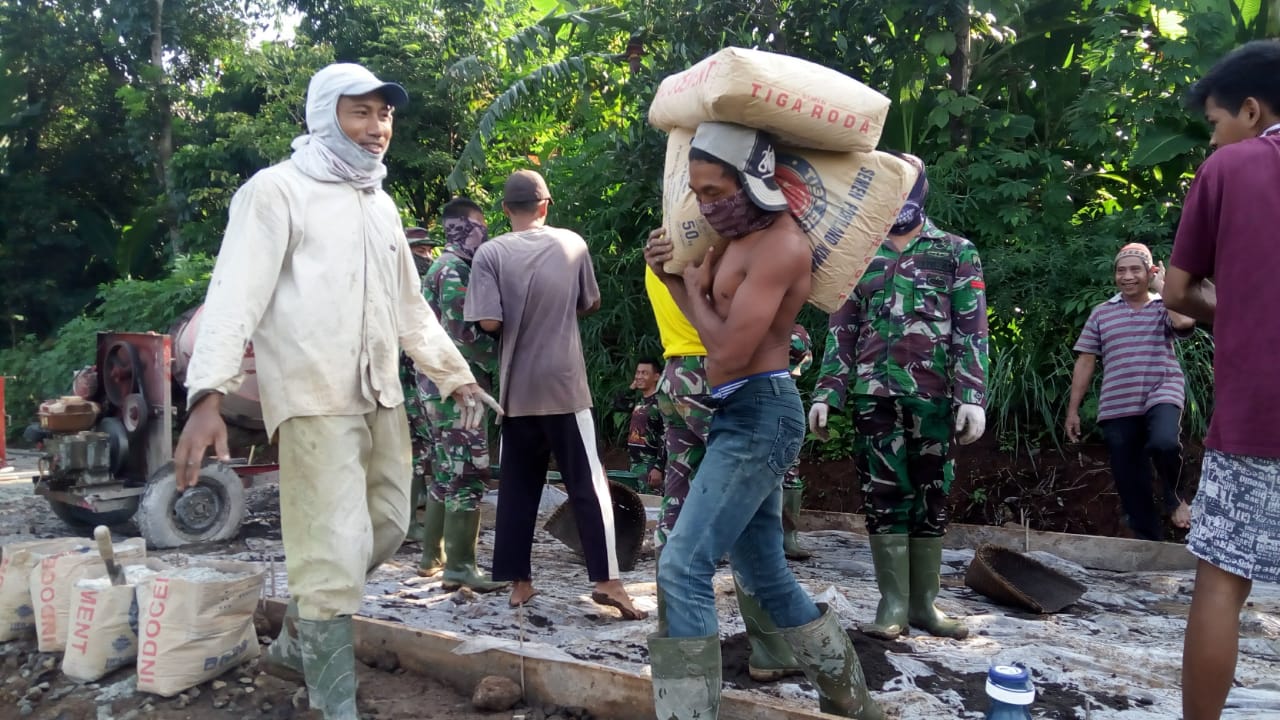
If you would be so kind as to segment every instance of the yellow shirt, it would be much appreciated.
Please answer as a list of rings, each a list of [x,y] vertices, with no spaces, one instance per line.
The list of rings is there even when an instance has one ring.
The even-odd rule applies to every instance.
[[[706,356],[706,351],[696,330],[681,311],[667,288],[651,269],[646,266],[645,275],[645,285],[659,330],[660,337],[664,350],[664,358],[687,356]]]

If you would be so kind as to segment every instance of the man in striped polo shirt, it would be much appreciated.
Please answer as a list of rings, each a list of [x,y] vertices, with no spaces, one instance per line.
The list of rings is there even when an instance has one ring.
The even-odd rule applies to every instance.
[[[1102,358],[1104,373],[1097,419],[1108,447],[1113,477],[1129,527],[1140,539],[1163,540],[1163,520],[1154,508],[1152,490],[1152,463],[1164,485],[1164,505],[1178,527],[1189,526],[1189,508],[1178,492],[1183,463],[1179,424],[1184,403],[1184,376],[1174,350],[1173,339],[1190,336],[1195,320],[1166,309],[1159,294],[1163,285],[1163,264],[1153,265],[1151,251],[1144,245],[1135,243],[1124,246],[1116,257],[1114,269],[1117,294],[1093,310],[1074,349],[1077,353],[1065,430],[1069,441],[1078,442],[1082,434],[1078,410],[1091,382],[1099,354]]]

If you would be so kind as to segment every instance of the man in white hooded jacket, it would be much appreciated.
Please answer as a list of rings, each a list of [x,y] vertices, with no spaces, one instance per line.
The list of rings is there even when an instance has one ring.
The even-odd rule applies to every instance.
[[[178,491],[198,485],[200,465],[211,445],[220,460],[228,457],[225,426],[220,415],[221,398],[240,384],[239,366],[247,343],[253,341],[266,431],[279,442],[281,526],[292,602],[281,635],[268,651],[268,667],[304,675],[311,704],[329,720],[357,720],[351,617],[360,607],[367,572],[388,559],[404,540],[410,514],[411,449],[398,366],[400,347],[461,408],[465,426],[478,427],[486,404],[500,412],[496,402],[479,388],[468,366],[427,305],[394,202],[380,187],[387,170],[381,161],[391,139],[393,111],[408,102],[407,92],[397,84],[383,82],[358,64],[333,64],[319,71],[309,83],[306,112],[308,133],[295,139],[293,157],[255,174],[236,194],[205,303],[203,320],[188,371],[189,417],[174,455]]]

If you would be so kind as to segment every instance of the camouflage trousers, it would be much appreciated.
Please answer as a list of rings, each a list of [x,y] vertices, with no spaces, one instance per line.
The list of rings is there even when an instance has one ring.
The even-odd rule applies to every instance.
[[[422,483],[422,487],[428,487],[432,473],[435,438],[421,394],[417,390],[416,384],[405,384],[403,389],[405,398],[405,408],[409,426],[412,450],[412,462],[413,480]],[[417,503],[418,498],[412,498],[411,502]]]
[[[933,399],[901,397],[891,398],[857,395],[851,399],[855,434],[856,470],[866,506],[866,523],[869,534],[907,534],[918,537],[938,537],[945,533],[948,521],[948,495],[954,475],[954,462],[949,453],[953,427],[951,398]]]
[[[706,443],[713,412],[708,402],[711,388],[706,379],[704,358],[699,355],[668,358],[659,385],[658,404],[665,426],[664,442],[667,458],[664,473],[663,497],[655,537],[655,548],[663,547],[680,514],[680,508],[689,491],[689,485],[706,452]],[[798,462],[786,472],[783,481],[783,489],[803,489],[804,485],[799,473]]]
[[[434,440],[431,462],[434,472],[429,487],[430,499],[445,504],[446,511],[453,512],[471,511],[477,508],[487,488],[490,459],[486,427],[469,430],[460,428],[461,417],[457,404],[450,399],[428,396],[422,399]]]
[[[658,406],[665,424],[664,442],[667,458],[664,473],[663,498],[655,538],[655,548],[661,548],[679,516],[680,508],[689,491],[689,484],[705,454],[705,446],[713,411],[707,402],[710,397],[710,387],[706,379],[704,360],[700,355],[668,358],[659,383]]]

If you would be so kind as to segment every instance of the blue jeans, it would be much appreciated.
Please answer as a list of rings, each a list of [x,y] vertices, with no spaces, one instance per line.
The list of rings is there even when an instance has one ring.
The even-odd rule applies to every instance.
[[[784,555],[781,524],[783,474],[797,460],[804,435],[804,412],[794,382],[790,377],[754,378],[725,399],[712,401],[715,406],[703,459],[690,486],[679,517],[659,558],[658,585],[665,598],[670,637],[703,637],[719,634],[712,580],[719,560],[727,551],[743,591],[756,598],[780,629],[804,625],[820,617],[818,608],[793,577]]]

